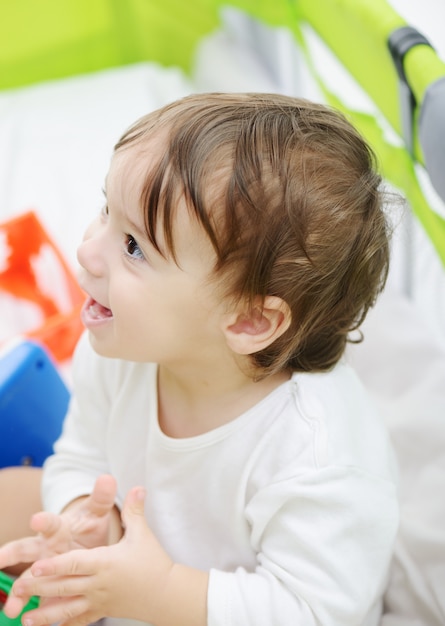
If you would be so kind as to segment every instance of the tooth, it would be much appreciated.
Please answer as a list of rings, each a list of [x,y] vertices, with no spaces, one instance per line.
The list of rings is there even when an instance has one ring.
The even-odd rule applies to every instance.
[[[111,310],[103,306],[99,303],[98,302],[95,302],[89,306],[91,316],[95,319],[98,319],[102,317],[109,317],[113,316]]]

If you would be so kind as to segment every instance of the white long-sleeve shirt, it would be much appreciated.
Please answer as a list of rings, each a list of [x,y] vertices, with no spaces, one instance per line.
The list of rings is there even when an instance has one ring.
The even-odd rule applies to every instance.
[[[380,620],[381,602],[398,523],[396,475],[390,443],[386,431],[352,369],[342,363],[326,374],[296,374],[255,406],[231,422],[199,436],[179,439],[169,438],[160,429],[157,416],[157,366],[104,358],[94,353],[85,335],[78,345],[73,364],[73,395],[61,438],[45,467],[43,489],[45,508],[58,512],[72,499],[91,491],[97,475],[111,472],[118,484],[118,506],[132,486],[142,485],[147,489],[146,520],[163,546],[174,561],[210,572],[208,595],[208,626],[375,626]]]

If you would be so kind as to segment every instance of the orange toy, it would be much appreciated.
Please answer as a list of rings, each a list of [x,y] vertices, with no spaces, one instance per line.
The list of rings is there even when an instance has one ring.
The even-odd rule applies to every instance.
[[[85,299],[85,295],[80,288],[62,254],[47,233],[32,210],[0,224],[0,291],[13,297],[17,304],[31,304],[39,315],[39,321],[17,334],[42,342],[58,362],[63,361],[71,357],[74,348],[83,329],[80,319],[80,309]],[[0,327],[2,323],[2,312],[0,312]]]

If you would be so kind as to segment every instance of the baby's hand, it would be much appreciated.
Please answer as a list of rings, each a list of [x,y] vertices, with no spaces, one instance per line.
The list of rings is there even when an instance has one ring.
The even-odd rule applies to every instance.
[[[148,527],[144,517],[144,491],[137,487],[129,491],[122,513],[126,531],[120,542],[113,546],[73,551],[47,559],[37,561],[31,568],[31,576],[24,578],[15,584],[16,591],[21,597],[40,596],[43,601],[39,608],[26,613],[23,619],[24,626],[40,626],[56,623],[66,626],[88,624],[106,616],[132,618],[152,622],[159,609],[173,564]]]
[[[60,515],[44,512],[37,513],[32,517],[30,526],[35,535],[8,543],[0,548],[0,569],[20,563],[32,563],[39,559],[50,557],[80,548],[90,548],[109,544],[112,517],[117,518],[117,512],[114,506],[114,502],[116,491],[116,483],[111,476],[105,475],[98,478],[91,495],[75,501]],[[17,597],[14,593],[14,585],[4,607],[5,614],[11,618],[17,617],[30,597]],[[16,582],[29,576],[28,570]],[[113,534],[117,535],[115,527]]]

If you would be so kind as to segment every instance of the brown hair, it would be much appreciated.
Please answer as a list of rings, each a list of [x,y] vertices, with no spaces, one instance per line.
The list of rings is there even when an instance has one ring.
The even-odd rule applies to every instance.
[[[253,364],[264,375],[286,369],[294,371],[322,371],[330,369],[342,355],[350,332],[358,328],[386,281],[389,256],[388,229],[383,207],[380,177],[376,170],[374,154],[360,135],[340,113],[322,105],[281,95],[263,94],[201,94],[186,97],[144,117],[125,133],[115,149],[136,144],[142,148],[159,134],[166,138],[165,151],[147,173],[141,199],[148,237],[157,249],[156,228],[161,223],[169,254],[175,259],[172,218],[180,196],[185,198],[190,211],[200,222],[216,252],[216,275],[224,273],[231,294],[250,300],[269,295],[281,297],[290,308],[292,319],[290,328],[268,348],[252,355]]]

